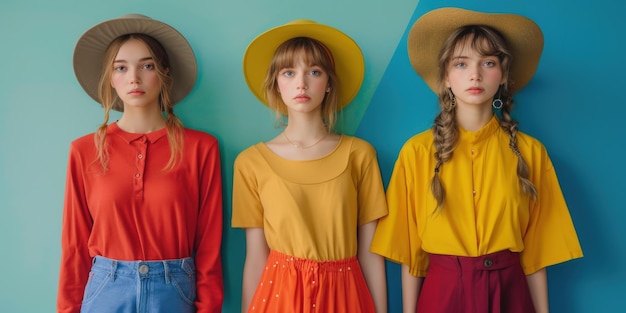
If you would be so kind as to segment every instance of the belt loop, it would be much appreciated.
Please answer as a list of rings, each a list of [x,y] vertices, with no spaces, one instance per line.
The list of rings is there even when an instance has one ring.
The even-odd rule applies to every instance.
[[[165,283],[168,284],[170,284],[170,271],[168,261],[162,261],[164,268]]]
[[[189,258],[183,258],[181,262],[181,268],[185,273],[189,274],[191,266],[188,263]]]
[[[195,270],[194,259],[191,257],[186,258],[182,259],[181,268],[189,277],[193,276],[195,274]]]
[[[115,281],[116,278],[117,262],[116,260],[111,260],[111,275],[112,281]]]
[[[458,267],[458,274],[461,278],[463,275],[464,265],[461,258],[457,256],[458,257],[454,257],[455,260],[457,264],[456,264]]]

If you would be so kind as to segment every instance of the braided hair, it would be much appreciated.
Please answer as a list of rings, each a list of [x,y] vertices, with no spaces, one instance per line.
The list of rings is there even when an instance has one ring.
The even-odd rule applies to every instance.
[[[456,117],[456,108],[454,95],[443,83],[447,77],[447,68],[455,50],[462,45],[468,45],[482,55],[489,56],[496,56],[500,60],[501,68],[504,77],[508,77],[512,56],[502,35],[490,27],[479,25],[467,25],[457,29],[447,39],[439,55],[439,105],[441,110],[437,115],[431,128],[434,138],[434,144],[436,151],[434,155],[436,162],[431,184],[431,191],[437,202],[437,208],[442,209],[446,193],[444,185],[440,178],[440,172],[444,164],[451,160],[459,135]],[[538,196],[535,187],[529,179],[529,168],[522,155],[517,144],[518,122],[513,119],[510,113],[514,105],[513,99],[508,87],[508,81],[500,86],[499,97],[503,103],[501,110],[502,117],[499,122],[502,129],[508,133],[510,139],[509,146],[518,159],[517,174],[521,188],[525,194],[534,199]]]

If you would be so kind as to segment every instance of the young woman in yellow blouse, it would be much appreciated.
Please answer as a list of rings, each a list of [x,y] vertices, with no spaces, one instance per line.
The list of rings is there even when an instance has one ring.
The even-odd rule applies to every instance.
[[[435,119],[433,127],[409,139],[401,149],[387,190],[389,214],[379,222],[371,250],[402,264],[403,312],[433,313],[444,312],[502,312],[511,313],[548,312],[547,281],[545,267],[582,256],[582,252],[552,164],[544,146],[536,139],[518,131],[517,121],[512,119],[513,95],[530,80],[538,64],[543,47],[543,34],[534,22],[522,16],[509,14],[489,14],[453,8],[444,8],[429,12],[416,21],[409,34],[408,50],[411,63],[415,70],[439,97],[440,112]]]
[[[278,119],[286,124],[284,131],[271,140],[253,145],[239,154],[234,165],[233,207],[232,226],[246,228],[246,256],[243,275],[242,312],[314,312],[335,313],[386,312],[386,296],[384,258],[369,251],[378,218],[387,214],[385,196],[375,151],[369,143],[355,137],[332,132],[337,112],[351,101],[360,88],[364,73],[363,55],[355,42],[337,29],[310,21],[299,20],[274,28],[258,36],[249,46],[244,57],[244,73],[249,87],[258,98],[276,112]]]

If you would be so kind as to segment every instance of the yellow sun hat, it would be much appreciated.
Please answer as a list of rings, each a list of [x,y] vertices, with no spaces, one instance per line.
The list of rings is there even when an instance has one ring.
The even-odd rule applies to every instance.
[[[296,20],[286,24],[275,27],[259,35],[248,45],[243,58],[243,70],[247,85],[256,97],[265,105],[269,105],[262,89],[266,74],[276,49],[284,42],[294,37],[307,37],[315,39],[321,42],[329,49],[332,54],[338,79],[338,110],[349,104],[357,94],[361,87],[364,77],[365,66],[362,51],[355,41],[344,33],[332,27],[309,20]]]

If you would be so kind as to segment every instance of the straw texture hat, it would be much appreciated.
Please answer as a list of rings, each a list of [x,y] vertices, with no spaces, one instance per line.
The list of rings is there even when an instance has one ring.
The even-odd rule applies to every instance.
[[[441,8],[430,11],[419,18],[414,24],[409,32],[407,45],[409,58],[414,70],[421,76],[429,87],[437,94],[438,88],[438,78],[439,74],[438,61],[438,55],[445,41],[454,30],[465,25],[483,25],[492,27],[502,34],[509,46],[513,57],[509,75],[509,88],[513,94],[517,92],[529,82],[536,71],[541,55],[544,43],[542,31],[536,23],[525,17],[514,14],[485,13],[456,8]]]
[[[120,17],[102,22],[88,29],[78,40],[73,54],[73,63],[75,74],[80,84],[90,97],[99,103],[98,86],[102,70],[102,63],[107,46],[116,38],[122,35],[133,33],[140,33],[148,35],[157,40],[165,49],[168,55],[171,67],[169,72],[173,79],[173,84],[170,101],[174,104],[182,100],[192,89],[195,84],[197,76],[197,65],[195,56],[189,43],[176,29],[164,23],[139,14],[129,14]],[[123,105],[119,99],[113,105],[113,110],[123,111]]]

